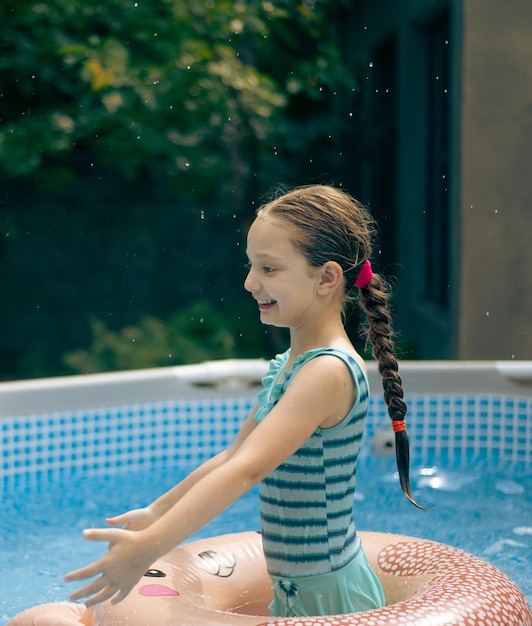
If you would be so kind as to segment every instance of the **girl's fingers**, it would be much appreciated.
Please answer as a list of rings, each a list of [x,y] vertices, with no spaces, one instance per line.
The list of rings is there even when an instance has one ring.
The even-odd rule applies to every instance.
[[[69,582],[85,580],[93,577],[101,573],[103,568],[100,560],[95,562],[84,567],[74,571],[66,574],[64,578],[65,582]]]
[[[74,592],[70,596],[71,601],[77,601],[83,598],[91,596],[100,592],[108,586],[108,584],[102,575],[99,578],[93,581],[84,587]],[[72,578],[71,580],[77,580],[77,578]]]
[[[121,590],[112,598],[111,603],[113,605],[118,603],[125,599],[129,594],[131,590],[130,588],[126,589]]]
[[[67,582],[84,580],[95,576],[102,573],[105,569],[105,556],[84,567],[69,573],[63,578]],[[90,541],[106,541],[111,544],[117,541],[120,535],[123,531],[120,529],[87,529],[83,531],[83,536]]]
[[[94,541],[106,541],[110,543],[114,543],[120,536],[122,529],[114,529],[103,528],[101,529],[85,529],[82,534],[87,540]]]
[[[130,557],[131,542],[126,541],[128,537],[137,535],[119,528],[104,528],[102,529],[87,529],[83,531],[83,536],[87,539],[93,541],[104,541],[109,543],[109,551],[95,562],[67,574],[64,578],[66,582],[83,581],[90,578],[95,578],[82,588],[72,593],[69,599],[76,601],[87,598],[85,605],[89,607],[112,598],[115,603],[126,597],[136,582],[131,576],[117,567],[116,560],[120,561],[120,553]],[[143,574],[141,570],[139,577]]]
[[[106,518],[106,523],[112,526],[119,526],[125,523],[126,520],[124,519],[126,516],[125,514],[121,514],[110,518]]]
[[[86,607],[88,608],[111,598],[116,595],[116,594],[119,589],[119,587],[113,584],[110,584],[106,586],[98,593],[89,598],[85,603]]]
[[[83,598],[89,598],[84,602],[87,608],[112,598],[112,603],[115,604],[123,600],[130,592],[132,588],[121,588],[118,584],[112,583],[107,583],[103,575],[97,579],[93,581],[88,585],[70,595],[71,601],[77,601]]]

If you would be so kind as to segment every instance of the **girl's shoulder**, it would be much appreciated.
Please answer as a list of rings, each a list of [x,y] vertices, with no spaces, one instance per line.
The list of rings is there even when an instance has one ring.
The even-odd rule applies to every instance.
[[[355,406],[369,396],[369,385],[363,363],[359,357],[347,350],[337,347],[329,347],[325,346],[309,350],[297,356],[287,369],[287,364],[290,360],[290,350],[277,355],[270,362],[269,370],[262,380],[262,388],[258,395],[258,408],[254,418],[259,423],[280,399],[290,383],[303,366],[313,360],[320,357],[332,357],[340,359],[347,367],[357,391]],[[326,368],[331,371],[330,365]],[[312,379],[308,383],[312,385]]]

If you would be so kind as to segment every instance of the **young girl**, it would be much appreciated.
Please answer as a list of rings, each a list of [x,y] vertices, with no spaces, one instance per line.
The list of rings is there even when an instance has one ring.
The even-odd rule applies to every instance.
[[[272,361],[257,403],[232,444],[146,508],[130,511],[106,521],[113,528],[85,530],[83,535],[90,540],[110,542],[108,552],[96,562],[65,576],[68,582],[99,576],[70,597],[75,600],[88,596],[87,607],[110,598],[115,602],[123,600],[153,562],[195,533],[259,481],[263,544],[268,570],[274,585],[274,599],[269,608],[274,616],[341,614],[380,608],[385,602],[379,581],[367,563],[352,518],[357,459],[367,413],[369,393],[365,365],[346,334],[342,320],[346,303],[358,295],[368,320],[368,335],[383,378],[384,395],[396,434],[397,456],[401,486],[412,503],[408,475],[408,445],[404,420],[406,408],[393,347],[391,323],[384,281],[370,270],[372,219],[360,204],[343,191],[327,186],[317,185],[295,189],[260,208],[247,236],[249,271],[243,287],[255,298],[262,323],[290,329],[290,349]]]

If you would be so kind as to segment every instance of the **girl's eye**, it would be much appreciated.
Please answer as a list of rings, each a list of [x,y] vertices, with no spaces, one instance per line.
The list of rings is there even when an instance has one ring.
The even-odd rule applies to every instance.
[[[269,266],[264,266],[260,269],[266,274],[271,273],[275,271],[275,269]],[[251,270],[252,266],[253,265],[249,262],[247,263],[246,263],[244,267],[248,272]]]

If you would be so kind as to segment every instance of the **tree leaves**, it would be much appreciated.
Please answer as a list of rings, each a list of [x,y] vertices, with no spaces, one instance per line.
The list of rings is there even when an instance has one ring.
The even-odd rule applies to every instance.
[[[346,81],[349,75],[343,68],[333,35],[323,28],[324,11],[290,2],[168,1],[154,2],[122,0],[88,3],[81,0],[50,0],[39,4],[26,1],[5,3],[0,10],[0,74],[2,81],[2,125],[0,129],[0,160],[8,177],[28,177],[51,158],[55,163],[70,153],[99,165],[116,167],[120,175],[131,178],[154,159],[168,177],[179,176],[182,162],[198,164],[203,158],[220,166],[211,175],[227,176],[227,166],[243,167],[230,157],[249,143],[277,137],[283,126],[281,117],[293,94],[303,94],[311,99],[323,98],[323,88]],[[188,138],[186,142],[175,141],[176,136]]]

